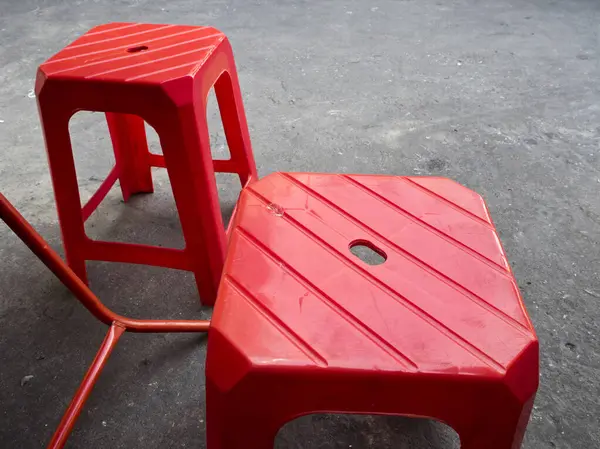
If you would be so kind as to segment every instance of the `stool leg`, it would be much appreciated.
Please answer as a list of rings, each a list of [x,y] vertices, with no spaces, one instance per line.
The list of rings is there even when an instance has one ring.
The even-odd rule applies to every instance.
[[[210,143],[206,118],[206,105],[198,107],[187,106],[168,115],[158,131],[171,184],[179,216],[186,245],[185,250],[191,269],[195,276],[202,303],[208,305],[214,304],[225,257],[225,232],[222,219],[210,148]]]
[[[40,100],[39,107],[53,186],[67,264],[84,283],[88,284],[84,251],[87,240],[82,213],[74,160],[68,126],[70,116],[53,110],[51,101],[48,107]]]
[[[236,404],[228,403],[227,394],[220,393],[217,388],[210,383],[206,383],[206,421],[207,449],[243,449],[247,448],[258,449],[273,449],[275,438],[279,429],[279,425],[265,417],[261,410],[257,410],[260,406],[260,401],[252,403]]]
[[[257,180],[257,172],[252,150],[248,128],[244,110],[242,96],[232,56],[230,60],[231,67],[230,72],[223,72],[215,84],[215,92],[217,99],[224,131],[230,152],[234,171],[239,174],[242,187],[245,186],[249,179]]]
[[[493,403],[488,405],[487,409],[478,415],[479,419],[475,425],[471,426],[471,431],[467,432],[462,432],[457,429],[460,436],[462,449],[520,449],[521,445],[530,416],[532,410],[534,398],[533,398],[521,407],[509,410],[503,407],[496,407]]]
[[[147,143],[144,122],[141,118],[134,115],[128,114],[106,113],[106,117],[115,155],[116,163],[119,173],[120,186],[124,200],[127,201],[132,194],[141,193],[153,193],[153,187],[150,160],[150,156]]]

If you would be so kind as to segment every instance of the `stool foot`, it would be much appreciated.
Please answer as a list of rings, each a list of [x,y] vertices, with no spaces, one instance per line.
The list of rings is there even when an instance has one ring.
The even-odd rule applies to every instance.
[[[520,413],[511,414],[506,412],[500,413],[495,409],[480,415],[481,419],[471,432],[459,432],[462,449],[520,449],[533,406],[533,398],[521,408]]]
[[[248,409],[244,410],[237,409],[232,413],[226,409],[230,404],[226,404],[227,398],[219,393],[211,394],[207,384],[207,419],[206,423],[207,439],[207,449],[241,449],[245,448],[260,449],[273,449],[276,436],[280,426],[270,421],[268,417],[264,416],[255,404],[247,405]]]

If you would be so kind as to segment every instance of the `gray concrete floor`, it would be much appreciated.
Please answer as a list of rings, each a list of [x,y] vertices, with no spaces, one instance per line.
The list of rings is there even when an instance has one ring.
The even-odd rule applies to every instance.
[[[600,5],[597,1],[505,0],[335,1],[279,0],[245,1],[141,0],[0,0],[0,189],[58,250],[60,239],[40,128],[32,91],[37,65],[93,25],[114,20],[213,25],[228,33],[235,50],[255,152],[261,175],[278,170],[441,175],[453,178],[486,196],[542,344],[541,386],[523,447],[573,449],[600,447],[600,349],[597,341],[600,319],[600,138],[599,41]],[[6,228],[0,225],[0,448],[38,448],[47,442],[105,332]],[[75,429],[68,447],[95,448],[204,448],[204,338],[187,335],[126,335],[111,359]],[[283,448],[458,448],[453,431],[427,421],[381,417],[314,416],[294,421],[282,430],[276,444]],[[118,312],[141,317],[209,317],[211,310],[200,308],[193,281],[187,273],[137,266],[89,263],[92,289]],[[89,234],[99,238],[181,245],[179,226],[165,173],[155,173],[157,193],[123,204],[115,188],[88,223]],[[109,169],[112,156],[101,114],[82,114],[73,119],[72,129],[82,192],[88,197]],[[238,185],[226,177],[218,177],[226,213],[232,206]],[[222,153],[224,142],[213,108],[212,133],[215,152]],[[23,376],[34,376],[22,386]]]

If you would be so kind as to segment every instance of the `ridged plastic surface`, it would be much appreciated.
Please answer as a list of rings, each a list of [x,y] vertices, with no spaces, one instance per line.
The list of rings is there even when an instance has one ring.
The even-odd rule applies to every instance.
[[[161,25],[138,23],[112,23],[96,27],[66,47],[43,64],[40,68],[47,76],[59,76],[69,78],[80,78],[89,79],[100,78],[119,82],[130,81],[157,83],[191,74],[200,66],[226,36],[214,28],[176,25]]]
[[[242,194],[230,237],[229,249],[210,330],[207,370],[208,411],[221,417],[209,421],[209,442],[215,447],[236,447],[235,438],[217,423],[240,415],[240,409],[256,403],[256,416],[268,415],[263,447],[269,447],[270,436],[281,423],[300,414],[333,411],[355,413],[392,413],[434,417],[450,424],[459,432],[464,448],[491,448],[514,449],[519,447],[538,383],[538,342],[484,202],[479,195],[448,179],[434,178],[296,173],[277,173],[249,185]],[[369,265],[349,250],[356,243],[368,246],[386,259],[379,265]],[[270,396],[276,396],[286,405],[278,405]]]
[[[244,352],[254,363],[291,364],[313,364],[346,368],[468,373],[503,372],[511,362],[535,337],[496,233],[480,196],[451,181],[443,179],[303,174],[276,174],[247,188],[242,198],[230,245],[215,326],[220,326],[220,313],[227,314],[226,331],[234,341],[242,339]],[[355,241],[370,242],[385,253],[387,260],[380,265],[370,266],[350,252],[349,247]]]

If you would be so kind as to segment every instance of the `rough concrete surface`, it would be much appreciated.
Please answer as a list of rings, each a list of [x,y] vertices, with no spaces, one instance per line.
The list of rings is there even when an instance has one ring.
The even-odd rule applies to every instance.
[[[36,66],[93,25],[113,21],[133,21],[214,25],[229,34],[236,56],[257,163],[262,175],[278,170],[439,175],[450,177],[485,195],[541,341],[541,386],[523,448],[589,449],[600,447],[600,350],[598,339],[600,316],[600,134],[599,45],[600,3],[595,0],[373,0],[152,1],[148,0],[0,0],[0,189],[59,251],[60,237],[33,90]],[[38,448],[46,444],[102,339],[104,330],[6,227],[0,225],[0,448]],[[126,335],[112,356],[67,445],[82,448],[204,448],[204,338],[191,335]],[[280,448],[458,448],[455,433],[441,425],[407,418],[328,416],[304,417],[285,426],[276,441]],[[210,309],[200,307],[191,275],[183,272],[120,264],[89,263],[91,287],[115,311],[137,317],[210,317]],[[124,205],[116,187],[87,224],[90,236],[180,246],[179,225],[165,172],[155,172],[156,195],[140,196]],[[109,170],[113,158],[102,114],[80,114],[73,119],[72,128],[79,179],[84,198],[91,194]],[[239,187],[226,176],[218,177],[225,214],[231,208]],[[224,150],[224,138],[212,109],[212,138],[217,154]]]

